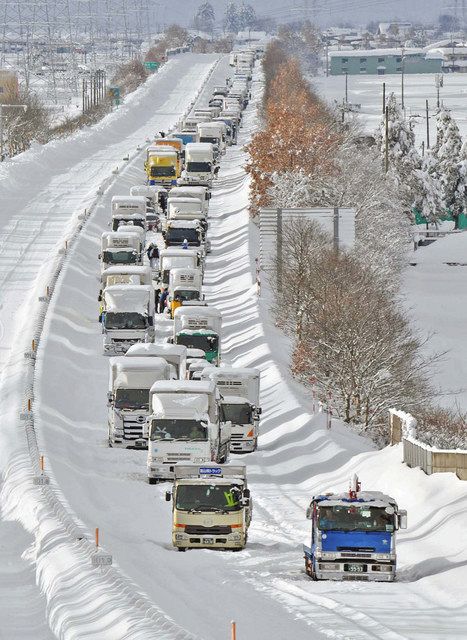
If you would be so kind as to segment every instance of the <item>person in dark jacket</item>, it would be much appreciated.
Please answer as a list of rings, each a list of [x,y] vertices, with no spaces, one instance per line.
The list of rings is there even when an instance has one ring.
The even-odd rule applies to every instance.
[[[164,313],[166,305],[166,301],[168,296],[168,289],[164,288],[163,287],[159,298],[159,313]]]
[[[148,248],[146,252],[150,263],[151,268],[153,269],[157,268],[157,262],[159,259],[159,251],[157,246],[153,243],[151,243]]]

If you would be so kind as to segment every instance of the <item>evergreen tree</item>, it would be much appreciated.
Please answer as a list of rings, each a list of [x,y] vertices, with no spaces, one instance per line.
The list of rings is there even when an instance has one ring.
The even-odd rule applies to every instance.
[[[215,14],[213,6],[210,2],[204,2],[199,6],[194,19],[194,24],[197,29],[211,33],[213,32],[214,25],[215,21]]]
[[[246,30],[254,28],[256,20],[256,14],[254,9],[251,4],[245,4],[243,1],[239,11],[238,20],[239,26],[241,30]]]
[[[428,220],[435,222],[441,213],[441,202],[439,196],[439,186],[436,176],[424,162],[415,147],[415,135],[411,124],[404,117],[401,109],[397,102],[395,94],[391,93],[388,100],[388,148],[389,170],[399,190],[404,211],[409,217],[413,217],[414,210],[420,211]],[[386,150],[385,116],[383,116],[377,136],[384,163]]]
[[[457,228],[458,215],[465,209],[465,164],[462,160],[462,140],[458,126],[447,109],[442,108],[438,111],[436,120],[437,126],[437,140],[432,152],[434,172],[439,182],[444,207],[455,219]]]
[[[237,8],[236,3],[232,1],[227,4],[224,20],[224,29],[228,32],[238,33],[239,29],[239,16]]]

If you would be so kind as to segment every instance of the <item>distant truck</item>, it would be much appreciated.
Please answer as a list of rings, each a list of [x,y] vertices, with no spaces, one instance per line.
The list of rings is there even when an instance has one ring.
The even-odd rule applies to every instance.
[[[167,146],[147,147],[147,157],[144,166],[146,172],[148,185],[158,185],[169,188],[173,185],[175,185],[180,174],[180,166],[181,161],[179,155],[175,149]]]
[[[191,184],[211,187],[214,174],[214,149],[212,144],[208,143],[188,143],[185,149],[185,168],[178,182],[179,185],[184,185]]]
[[[135,232],[122,233],[116,232],[104,232],[101,237],[101,251],[98,257],[101,264],[101,272],[111,266],[120,265],[142,265],[142,248],[139,234]]]
[[[247,542],[248,532],[252,516],[252,504],[248,487],[245,466],[235,465],[221,466],[213,464],[204,465],[176,465],[174,473],[174,483],[172,491],[166,492],[166,501],[172,500],[172,545],[181,552],[188,549],[203,548],[237,550],[244,548]]]
[[[169,285],[169,308],[171,317],[173,318],[175,310],[188,302],[199,301],[202,299],[202,272],[198,269],[189,269],[179,268],[170,270]]]
[[[146,226],[146,222],[147,204],[145,196],[113,196],[111,201],[112,221],[112,230],[116,232],[120,225],[128,224],[130,221],[134,226],[138,226],[145,230]]]
[[[219,394],[214,383],[210,381],[170,381],[168,382],[156,382],[150,390],[150,400],[151,414],[148,419],[149,429],[148,462],[148,480],[150,484],[162,480],[173,479],[176,465],[181,462],[205,463],[212,461],[223,463],[228,461],[230,448],[230,424],[221,422],[219,410]]]
[[[305,572],[314,580],[394,581],[396,573],[396,530],[407,528],[407,511],[399,509],[393,498],[377,491],[362,491],[357,477],[353,476],[348,493],[337,494],[327,493],[313,497],[306,513],[308,519],[312,520],[311,545],[304,545]]]
[[[135,357],[120,356],[111,359],[109,363],[109,388],[107,397],[108,405],[108,442],[110,447],[117,447],[143,449],[147,449],[147,443],[146,424],[149,413],[149,392],[154,382],[158,380],[167,380],[175,375],[175,371],[166,360],[159,357]]]
[[[189,348],[201,349],[205,354],[205,357],[208,362],[217,365],[220,363],[220,344],[222,320],[222,314],[217,308],[209,306],[182,306],[175,310],[174,317],[174,327],[173,344],[182,344]]]
[[[166,248],[171,247],[181,247],[186,239],[189,248],[200,248],[200,251],[207,252],[208,243],[205,243],[205,228],[200,221],[196,220],[177,219],[175,220],[169,220],[163,233]]]
[[[259,423],[262,410],[260,406],[260,370],[253,368],[221,367],[210,367],[204,369],[201,375],[201,379],[210,379],[214,381],[221,395],[221,411],[224,420],[232,422],[231,443],[231,452],[239,453],[255,451],[257,447],[257,443],[259,432]]]
[[[178,246],[172,246],[160,251],[160,281],[164,287],[169,287],[170,272],[172,269],[179,268],[200,268],[202,271],[203,263],[199,251],[194,248],[186,250],[181,248]]]
[[[104,310],[100,316],[104,336],[103,345],[104,355],[115,355],[124,354],[130,346],[138,342],[152,342],[154,338],[154,323],[155,303],[154,288],[149,285],[117,284],[107,286],[103,293]]]

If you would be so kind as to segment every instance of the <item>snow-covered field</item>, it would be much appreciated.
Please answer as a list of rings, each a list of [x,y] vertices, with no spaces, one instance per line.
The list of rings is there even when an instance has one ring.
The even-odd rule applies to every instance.
[[[8,520],[19,520],[29,533],[19,528],[7,553],[12,559],[12,572],[19,566],[22,550],[29,549],[26,560],[37,558],[38,579],[47,599],[49,620],[57,637],[108,640],[128,638],[199,638],[217,640],[229,637],[229,619],[238,620],[238,640],[304,640],[326,638],[345,640],[461,640],[467,627],[467,551],[462,533],[467,528],[467,498],[464,484],[451,474],[429,476],[402,466],[400,447],[376,451],[371,443],[336,423],[327,431],[323,414],[311,415],[311,397],[288,375],[290,345],[270,320],[268,289],[258,300],[254,280],[254,259],[258,253],[258,231],[249,218],[244,145],[256,125],[254,105],[249,108],[238,147],[228,149],[210,206],[212,251],[205,272],[207,299],[221,308],[224,315],[223,361],[242,366],[258,366],[262,372],[262,433],[258,452],[241,457],[247,464],[255,510],[247,548],[235,554],[203,550],[177,554],[170,543],[170,508],[163,499],[165,488],[145,484],[145,453],[107,448],[106,403],[108,360],[101,355],[102,338],[97,316],[99,238],[108,223],[111,195],[124,193],[143,180],[141,153],[116,176],[70,252],[53,296],[39,349],[35,393],[35,424],[56,495],[85,538],[99,525],[105,549],[114,555],[112,570],[90,569],[82,544],[62,531],[61,514],[51,514],[41,501],[38,489],[31,489],[23,431],[17,417],[25,341],[19,338],[39,290],[44,288],[41,272],[65,233],[71,217],[90,204],[109,166],[122,165],[121,156],[160,128],[166,128],[189,103],[212,65],[213,56],[189,56],[170,63],[161,75],[135,95],[133,106],[105,130],[105,123],[84,134],[84,144],[68,144],[57,150],[54,164],[45,158],[38,173],[42,182],[24,186],[20,171],[8,194],[2,262],[7,289],[1,289],[5,332],[2,342],[3,387],[1,467],[8,470],[3,488],[2,527],[20,527]],[[391,494],[409,514],[409,529],[399,535],[399,581],[395,583],[313,583],[304,575],[301,544],[310,529],[304,512],[313,492],[344,489],[353,472],[358,472],[364,486]],[[18,638],[52,638],[44,625],[44,601],[25,563],[17,596],[28,598],[32,609]],[[215,85],[226,75],[226,65],[221,62],[211,78]],[[0,620],[5,619],[16,594],[8,601],[0,600]],[[27,207],[33,193],[44,208]],[[10,581],[0,566],[0,588]],[[48,201],[64,214],[57,221]],[[256,81],[254,92],[257,99],[262,88]],[[48,218],[57,223],[47,230]],[[45,217],[44,227],[33,226]],[[77,155],[69,162],[67,152]]]
[[[357,118],[367,132],[371,133],[378,127],[382,114],[382,102],[383,82],[386,82],[386,96],[393,91],[401,101],[401,75],[374,76],[370,75],[348,75],[348,101],[353,104],[361,104],[361,109]],[[405,74],[404,79],[404,99],[407,117],[413,117],[418,146],[426,137],[425,100],[429,99],[430,119],[430,145],[436,140],[436,126],[434,120],[437,102],[437,92],[435,84],[435,74]],[[467,80],[464,74],[442,74],[444,86],[440,90],[440,100],[452,113],[458,124],[463,138],[467,139]],[[323,76],[311,78],[312,85],[330,103],[336,101],[341,105],[345,95],[345,76]]]

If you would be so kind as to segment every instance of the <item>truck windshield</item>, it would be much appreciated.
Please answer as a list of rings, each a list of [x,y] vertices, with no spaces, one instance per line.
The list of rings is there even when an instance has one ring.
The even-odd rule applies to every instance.
[[[219,144],[219,139],[218,137],[208,136],[204,136],[200,137],[200,142],[206,143]]]
[[[188,301],[199,300],[200,295],[199,291],[189,290],[177,290],[174,294],[174,299],[177,300]]]
[[[384,507],[370,507],[367,505],[349,504],[350,505],[322,506],[319,507],[318,528],[322,530],[361,531],[375,531],[394,532],[394,515],[386,512]]]
[[[126,219],[119,217],[117,218],[113,218],[112,230],[117,231],[120,226],[127,225],[132,226],[136,226],[140,227],[144,229],[145,227],[145,220],[138,218],[130,218]]]
[[[187,172],[210,173],[212,166],[211,162],[189,161],[187,163]]]
[[[175,167],[171,165],[169,166],[151,166],[150,171],[151,177],[172,177],[176,175]]]
[[[204,352],[213,351],[217,351],[218,347],[218,335],[192,334],[187,334],[181,333],[177,335],[176,342],[178,344],[186,346],[188,348],[194,348],[203,350]]]
[[[176,490],[176,499],[175,501],[176,509],[184,511],[224,511],[228,512],[239,511],[242,509],[242,491],[240,486],[230,483],[219,485],[202,484],[198,485],[186,485],[180,484]]]
[[[104,315],[104,327],[107,329],[145,329],[147,326],[147,318],[141,314],[132,312],[106,312]]]
[[[208,435],[206,423],[200,421],[187,419],[155,419],[151,421],[150,436],[151,441],[162,440],[186,440],[207,441]]]
[[[107,264],[135,264],[138,256],[136,252],[132,250],[117,250],[119,251],[111,250],[103,252],[103,262]]]
[[[200,239],[197,230],[192,228],[176,228],[172,227],[167,231],[166,238],[166,242],[170,244],[182,244],[185,238],[189,244],[195,244],[200,245]]]
[[[117,389],[115,393],[115,407],[122,409],[149,409],[149,389]]]
[[[251,424],[251,408],[248,403],[242,404],[231,404],[221,403],[221,409],[222,421],[230,421],[234,424],[241,425]]]

